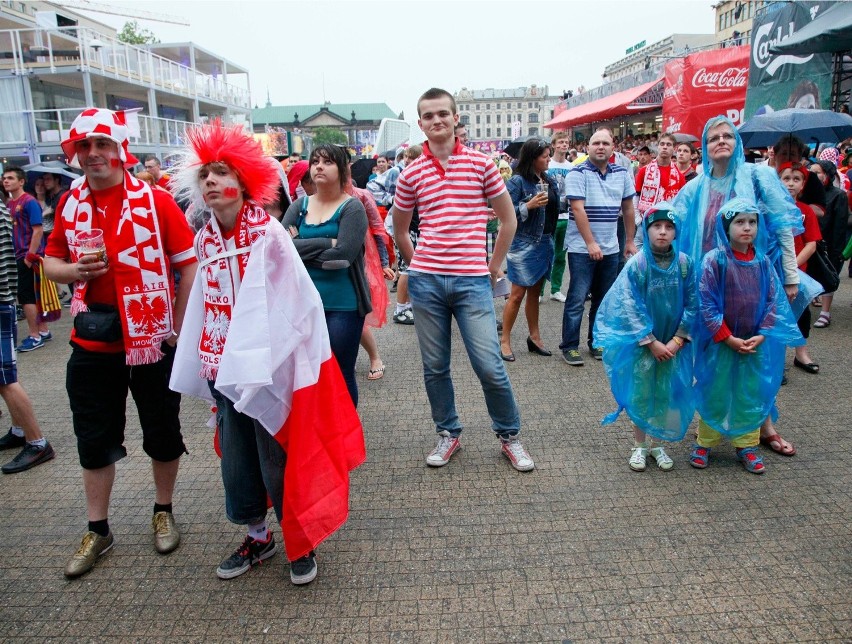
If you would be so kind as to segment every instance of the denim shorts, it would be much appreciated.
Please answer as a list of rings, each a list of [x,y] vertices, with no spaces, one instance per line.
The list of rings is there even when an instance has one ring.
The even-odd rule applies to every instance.
[[[17,329],[16,306],[12,304],[0,304],[0,385],[9,385],[17,382],[16,352],[17,338]]]

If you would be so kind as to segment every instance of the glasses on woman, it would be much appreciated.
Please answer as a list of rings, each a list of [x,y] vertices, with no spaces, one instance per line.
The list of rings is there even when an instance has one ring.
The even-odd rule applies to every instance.
[[[729,142],[733,141],[735,138],[733,134],[729,133],[722,133],[724,134],[719,134],[708,138],[707,140],[709,144],[717,143],[722,141]]]

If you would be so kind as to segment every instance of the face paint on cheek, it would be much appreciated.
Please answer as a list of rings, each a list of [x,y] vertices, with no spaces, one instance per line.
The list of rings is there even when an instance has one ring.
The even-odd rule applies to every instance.
[[[121,167],[122,163],[119,159],[114,158],[110,160],[110,165],[112,168],[116,168]]]
[[[239,190],[235,187],[229,186],[224,188],[223,192],[223,196],[227,198],[236,198],[239,194]]]

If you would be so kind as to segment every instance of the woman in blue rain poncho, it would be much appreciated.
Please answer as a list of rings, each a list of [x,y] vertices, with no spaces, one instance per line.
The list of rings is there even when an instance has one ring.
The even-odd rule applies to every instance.
[[[635,471],[644,471],[649,454],[661,469],[669,470],[674,464],[661,445],[653,446],[645,434],[668,442],[682,439],[694,414],[693,386],[693,352],[690,338],[697,311],[697,300],[692,260],[679,250],[678,223],[670,203],[662,201],[647,212],[642,229],[644,242],[639,253],[630,259],[603,300],[594,327],[595,346],[603,347],[603,360],[618,409],[603,419],[602,424],[612,424],[623,409],[634,424],[634,444],[629,465]]]
[[[710,449],[720,443],[723,435],[732,439],[738,458],[749,472],[759,474],[764,471],[762,459],[757,453],[761,425],[773,410],[775,398],[781,383],[786,345],[794,346],[803,343],[794,315],[770,260],[756,244],[763,222],[755,203],[736,197],[722,206],[717,217],[716,230],[720,246],[704,255],[699,273],[699,319],[696,353],[695,376],[696,406],[700,416],[697,441],[690,458],[692,466],[702,469],[707,466]]]
[[[765,166],[746,163],[741,139],[732,122],[724,116],[718,116],[709,120],[705,126],[702,138],[702,154],[704,173],[688,183],[674,199],[675,210],[683,217],[681,250],[689,255],[698,267],[705,254],[720,244],[716,237],[716,219],[720,206],[737,196],[757,206],[761,224],[754,245],[773,265],[796,315],[800,315],[812,299],[822,291],[820,285],[797,269],[794,236],[803,232],[802,215],[772,168]],[[780,446],[779,453],[789,456],[795,455],[795,448],[779,436],[771,420],[768,416],[761,430],[761,443]]]

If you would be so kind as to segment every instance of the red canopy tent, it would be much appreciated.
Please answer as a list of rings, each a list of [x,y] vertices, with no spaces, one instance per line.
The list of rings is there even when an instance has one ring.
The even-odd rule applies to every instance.
[[[663,102],[655,97],[651,100],[643,95],[662,95],[662,86],[663,78],[655,80],[579,106],[566,110],[544,125],[545,128],[558,130],[565,129],[576,125],[608,120],[620,116],[649,111],[659,108]]]

